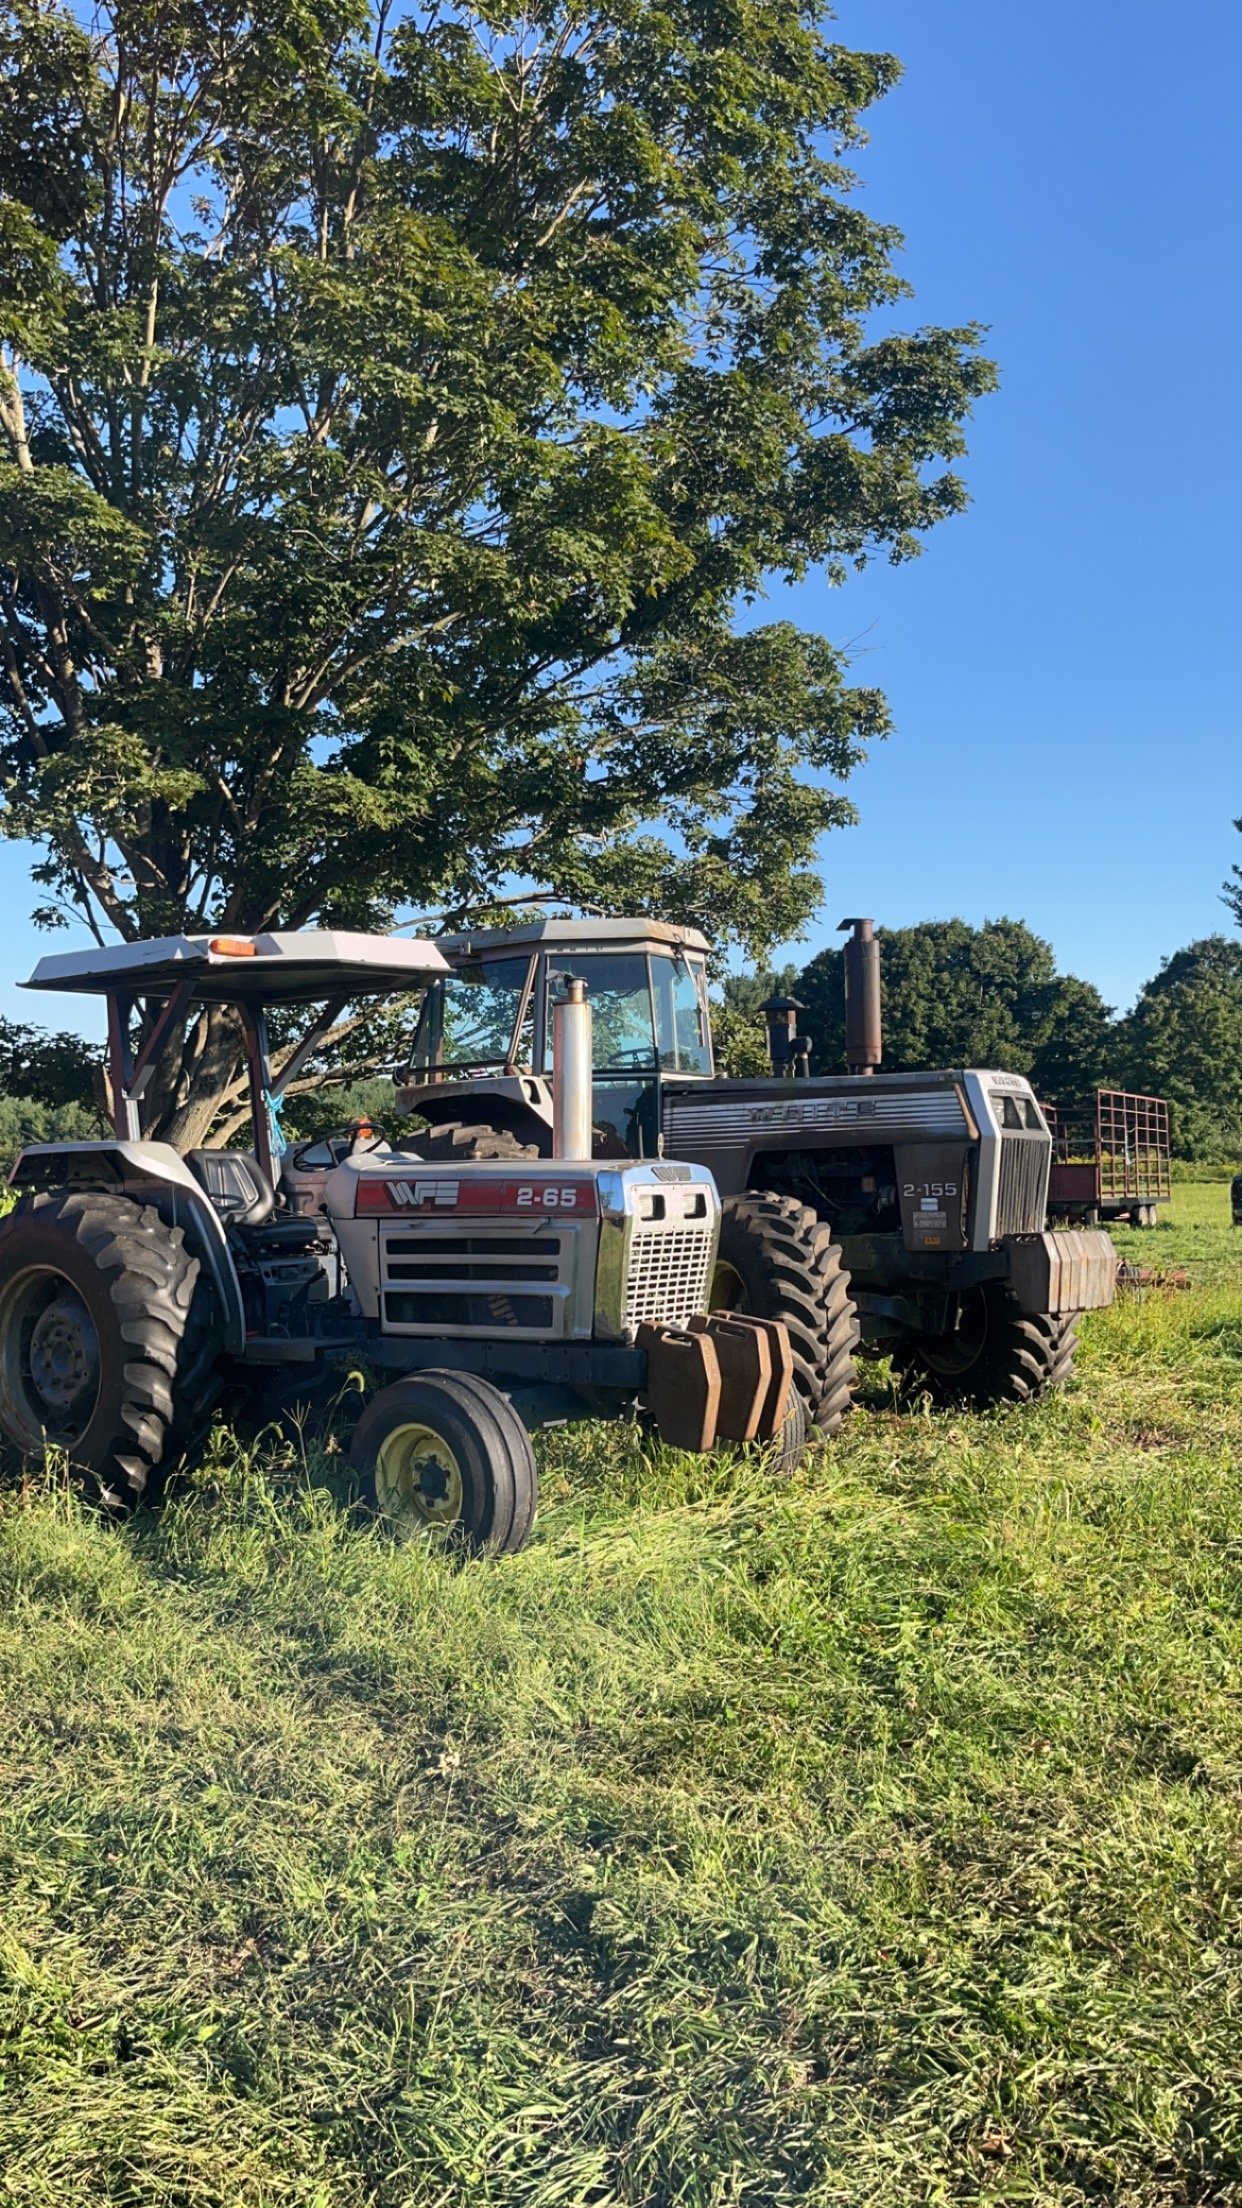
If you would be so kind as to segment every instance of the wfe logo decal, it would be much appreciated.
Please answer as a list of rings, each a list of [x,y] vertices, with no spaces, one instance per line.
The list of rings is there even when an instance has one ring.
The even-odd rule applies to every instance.
[[[394,1206],[401,1208],[421,1208],[426,1205],[442,1208],[457,1208],[460,1198],[460,1181],[436,1180],[400,1180],[387,1182],[387,1189]]]

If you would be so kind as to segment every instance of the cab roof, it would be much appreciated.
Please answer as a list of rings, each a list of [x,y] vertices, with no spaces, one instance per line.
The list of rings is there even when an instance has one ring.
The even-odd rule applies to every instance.
[[[343,931],[318,930],[229,935],[178,935],[43,957],[24,986],[68,993],[162,998],[189,981],[196,1002],[303,1003],[416,990],[451,970],[441,949],[431,942]]]
[[[653,948],[707,954],[711,948],[707,938],[698,930],[643,918],[607,918],[587,919],[545,919],[512,929],[471,930],[436,938],[451,961],[540,947],[556,950],[586,952],[595,948],[606,950]]]

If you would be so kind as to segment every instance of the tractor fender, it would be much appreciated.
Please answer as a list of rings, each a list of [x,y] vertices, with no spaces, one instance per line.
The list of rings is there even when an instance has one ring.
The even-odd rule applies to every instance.
[[[513,1134],[520,1140],[536,1142],[546,1139],[553,1125],[551,1085],[546,1078],[529,1074],[499,1075],[471,1077],[460,1081],[447,1080],[415,1082],[397,1089],[396,1108],[400,1114],[415,1115],[434,1125],[447,1121],[483,1122]]]
[[[199,1259],[214,1287],[223,1323],[223,1347],[229,1354],[241,1354],[246,1340],[241,1290],[223,1223],[182,1157],[168,1143],[112,1140],[96,1142],[66,1142],[28,1145],[19,1155],[9,1175],[9,1184],[20,1191],[97,1188],[154,1206],[168,1225],[182,1227],[187,1244]]]

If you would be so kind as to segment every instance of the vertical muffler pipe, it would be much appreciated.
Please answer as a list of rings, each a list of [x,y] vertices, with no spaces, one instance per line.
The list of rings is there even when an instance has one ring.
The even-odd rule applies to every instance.
[[[794,997],[773,995],[758,1008],[765,1020],[769,1058],[774,1076],[785,1077],[798,1070],[800,1039],[797,1034],[797,1015],[805,1007]]]
[[[592,1009],[587,999],[587,984],[583,979],[567,975],[562,977],[562,992],[552,1002],[552,1068],[553,1148],[555,1157],[570,1160],[588,1160],[592,1157],[593,1077]]]
[[[880,948],[871,918],[852,918],[841,921],[839,929],[854,931],[844,946],[846,1037],[847,1072],[871,1076],[879,1067],[882,1059],[882,1028],[880,974]]]

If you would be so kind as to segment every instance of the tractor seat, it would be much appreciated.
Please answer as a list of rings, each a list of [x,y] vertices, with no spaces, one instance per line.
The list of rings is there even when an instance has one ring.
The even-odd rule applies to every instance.
[[[242,1233],[257,1255],[310,1250],[330,1241],[330,1232],[315,1215],[275,1216],[275,1192],[252,1153],[234,1150],[199,1149],[186,1153],[186,1161],[225,1225]]]
[[[274,1190],[251,1152],[225,1149],[197,1149],[187,1152],[185,1160],[222,1220],[234,1227],[257,1227],[269,1220],[275,1208]]]

